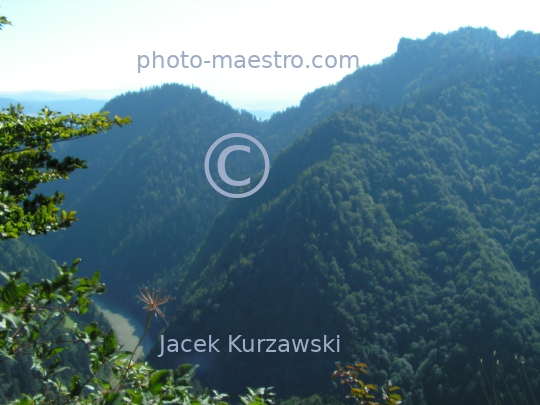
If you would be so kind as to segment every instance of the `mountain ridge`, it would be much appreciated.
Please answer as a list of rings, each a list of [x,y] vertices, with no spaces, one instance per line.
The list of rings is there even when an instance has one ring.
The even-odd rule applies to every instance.
[[[184,360],[212,365],[212,374],[203,369],[204,382],[218,389],[240,390],[245,384],[271,384],[285,395],[305,395],[314,391],[334,392],[323,370],[333,361],[368,361],[376,379],[390,378],[409,393],[404,403],[441,403],[445,399],[474,404],[481,398],[479,379],[475,377],[480,358],[487,358],[495,348],[503,361],[510,365],[516,352],[526,357],[534,376],[540,353],[536,344],[540,331],[540,309],[534,283],[535,265],[525,273],[517,270],[510,256],[515,247],[499,243],[496,222],[486,222],[481,210],[505,210],[491,193],[515,196],[533,186],[526,184],[530,173],[514,166],[507,174],[518,181],[505,182],[503,168],[509,153],[517,160],[538,151],[540,128],[539,99],[528,96],[540,92],[540,59],[520,58],[504,62],[457,85],[428,90],[413,103],[392,111],[366,106],[337,113],[311,130],[274,160],[273,177],[253,199],[231,202],[217,218],[208,237],[183,275],[177,297],[180,304],[166,336],[201,336],[229,332],[257,338],[273,337],[272,331],[279,331],[285,337],[321,336],[329,328],[342,336],[344,355],[330,359],[317,355],[299,359],[255,355],[251,357],[174,355],[157,359],[155,347],[148,355],[157,366],[171,366]],[[513,218],[514,232],[533,227],[527,218],[533,211]],[[483,156],[476,151],[488,142],[502,146]],[[481,177],[501,169],[499,182],[484,183]],[[241,370],[254,369],[263,361],[266,366],[255,375],[244,375]],[[306,382],[302,372],[310,368],[317,378]],[[521,135],[512,125],[524,117]],[[516,198],[514,212],[528,209]],[[508,372],[509,380],[516,381],[516,373]]]
[[[234,113],[231,107],[230,117],[244,116],[247,122],[253,122],[244,132],[259,136],[272,160],[281,149],[302,134],[309,127],[333,112],[351,105],[374,102],[386,107],[402,100],[411,90],[409,85],[414,78],[420,79],[414,91],[422,87],[422,76],[427,64],[417,56],[424,55],[432,65],[433,75],[446,74],[456,68],[451,59],[460,52],[465,52],[460,61],[460,66],[466,63],[473,69],[478,62],[476,49],[495,49],[495,55],[507,56],[522,53],[538,53],[539,35],[524,32],[507,39],[498,38],[493,31],[466,28],[446,35],[432,35],[421,41],[402,40],[395,55],[378,65],[361,68],[338,83],[315,91],[304,98],[299,106],[274,115],[270,120],[260,123],[247,113]],[[197,106],[212,102],[216,111],[221,108],[219,102],[197,89],[172,85],[166,85],[161,89],[154,88],[138,93],[129,93],[111,100],[104,108],[119,116],[133,114],[134,124],[113,133],[81,140],[70,144],[64,152],[90,159],[91,168],[78,174],[61,189],[68,194],[67,208],[76,207],[85,218],[102,216],[100,207],[118,200],[131,201],[143,192],[137,190],[135,160],[121,157],[126,153],[127,144],[145,142],[150,145],[161,129],[151,132],[158,125],[161,115],[166,114],[173,120],[173,116],[185,113],[195,119]],[[116,224],[112,223],[100,231],[98,240],[103,239],[102,248],[89,254],[87,249],[92,243],[83,237],[86,242],[77,242],[81,235],[90,233],[94,240],[98,235],[83,229],[75,231],[83,223],[74,225],[69,241],[55,234],[38,243],[53,257],[64,257],[62,252],[71,250],[82,256],[87,252],[85,261],[90,268],[100,267],[111,274],[117,266],[138,268],[141,263],[160,274],[171,273],[171,263],[185,261],[191,250],[204,240],[214,217],[228,201],[216,198],[201,173],[201,163],[195,157],[205,153],[204,145],[188,146],[192,156],[186,162],[193,177],[184,181],[205,190],[203,200],[213,202],[203,211],[190,211],[189,217],[199,218],[195,233],[189,232],[179,236],[175,243],[190,246],[179,255],[170,252],[173,240],[165,238],[162,243],[169,249],[147,252],[148,256],[157,258],[155,263],[118,252],[126,251],[125,242],[134,239],[129,227],[147,228],[148,220],[134,217]],[[166,220],[160,215],[151,215],[157,223],[168,223],[177,228],[188,226],[178,210]],[[104,183],[109,173],[121,173],[132,184],[128,188],[121,186],[123,196],[119,194],[120,187]],[[157,186],[159,182],[148,186],[149,193],[154,193],[161,205],[167,205],[169,200],[160,196],[164,185]],[[384,82],[395,75],[391,72],[401,72],[400,86]],[[187,120],[177,121],[176,127],[167,130],[186,133],[179,125],[193,125]],[[177,166],[171,164],[163,171],[174,174],[174,178],[181,176]],[[227,132],[239,132],[238,126],[216,133],[216,137]],[[402,68],[409,54],[411,68]],[[143,255],[145,247],[143,243],[135,250]],[[142,277],[140,283],[150,282],[152,277]],[[181,198],[194,199],[196,192]],[[147,200],[144,205],[153,206],[154,202]],[[462,47],[454,51],[454,43]],[[146,246],[157,245],[148,240]],[[141,275],[143,269],[139,268],[136,273]],[[378,70],[384,73],[373,76]],[[216,119],[210,115],[205,120]],[[380,94],[391,95],[390,99]],[[115,282],[124,282],[116,277]],[[139,136],[146,141],[136,140]]]

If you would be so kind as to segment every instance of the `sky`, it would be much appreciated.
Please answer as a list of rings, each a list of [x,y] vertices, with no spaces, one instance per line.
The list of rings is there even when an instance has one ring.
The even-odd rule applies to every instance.
[[[400,38],[425,38],[433,32],[446,33],[465,26],[492,28],[502,37],[511,36],[518,30],[540,32],[540,2],[528,0],[501,2],[466,0],[439,1],[427,0],[390,1],[336,0],[329,1],[277,0],[153,0],[9,0],[0,2],[0,15],[6,16],[13,24],[0,31],[0,97],[10,93],[42,90],[98,99],[109,99],[124,92],[165,83],[175,82],[199,87],[220,100],[227,101],[235,108],[275,111],[297,104],[306,93],[336,82],[353,71],[356,67],[324,67],[327,56],[356,55],[360,66],[378,63],[395,52]],[[217,58],[217,68],[212,68],[214,55],[230,55],[233,64],[241,54],[245,59],[245,68],[221,68]],[[251,55],[259,57],[259,64],[253,59],[252,66],[261,66],[263,55],[271,55],[272,68],[249,67],[248,60]],[[156,68],[152,67],[153,52],[164,57],[162,69],[160,59],[156,58]],[[283,67],[283,56],[275,58],[276,51],[280,55],[290,55],[287,68]],[[295,54],[303,58],[301,67],[293,68],[291,61],[300,66],[300,58],[292,59]],[[316,62],[323,68],[314,68],[312,57],[322,55]],[[137,67],[146,63],[144,55],[149,56],[147,69]],[[332,66],[333,60],[330,56],[327,63]],[[182,51],[186,56],[182,67]]]

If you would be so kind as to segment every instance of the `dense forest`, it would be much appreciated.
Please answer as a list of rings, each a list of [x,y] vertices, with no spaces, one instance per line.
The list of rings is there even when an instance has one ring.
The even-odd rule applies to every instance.
[[[186,361],[201,365],[197,373],[203,384],[235,395],[248,386],[273,386],[280,396],[344,393],[329,378],[336,362],[365,361],[370,367],[372,379],[381,384],[390,379],[404,390],[404,404],[483,403],[480,358],[492,365],[496,349],[508,390],[499,376],[495,379],[501,402],[524,401],[514,355],[524,360],[535,393],[540,386],[540,256],[539,182],[540,138],[540,35],[520,31],[510,38],[499,38],[492,30],[465,28],[448,34],[433,34],[424,40],[401,39],[396,53],[377,65],[362,67],[336,84],[308,93],[299,104],[262,121],[217,100],[196,88],[172,84],[125,94],[108,102],[103,111],[132,118],[134,124],[103,134],[58,145],[57,152],[88,159],[90,169],[74,173],[68,182],[41,187],[44,192],[59,189],[67,194],[66,208],[76,210],[80,221],[68,231],[2,245],[1,267],[27,268],[38,278],[48,276],[48,259],[31,241],[60,262],[82,257],[81,269],[86,275],[99,268],[116,305],[132,310],[138,288],[144,285],[164,288],[175,297],[164,309],[171,322],[164,335],[173,338],[241,334],[247,338],[312,338],[340,335],[341,353],[181,355],[160,356],[156,345],[146,358],[153,366],[173,368]],[[214,192],[205,178],[203,166],[206,150],[219,136],[234,132],[250,133],[266,147],[272,161],[271,174],[262,190],[249,198],[233,201]],[[233,179],[262,171],[259,156],[252,153],[243,169],[230,169]],[[7,396],[32,388],[3,388]]]
[[[175,268],[183,264],[205,238],[215,217],[230,200],[215,193],[206,180],[203,167],[204,157],[212,142],[226,133],[241,132],[254,136],[266,147],[272,160],[283,147],[287,146],[310,127],[335,112],[353,106],[374,103],[384,108],[404,103],[421,90],[500,60],[521,55],[540,56],[540,37],[531,33],[518,32],[511,38],[499,38],[493,30],[464,28],[446,35],[434,34],[423,40],[401,40],[396,53],[379,64],[361,68],[338,83],[315,91],[305,96],[299,106],[275,114],[269,121],[259,122],[248,112],[239,112],[198,89],[172,84],[123,95],[111,100],[103,109],[119,116],[131,115],[134,125],[74,142],[66,143],[61,152],[88,159],[90,169],[74,174],[71,181],[59,186],[67,196],[66,207],[77,210],[80,219],[102,217],[100,221],[87,220],[84,226],[75,226],[67,233],[52,234],[37,241],[50,256],[62,260],[72,260],[66,254],[84,257],[83,270],[103,269],[104,280],[112,287],[120,287],[121,302],[129,308],[139,285],[146,283],[170,286],[167,277],[177,277]],[[259,159],[252,155],[245,169],[248,174],[262,170]]]
[[[515,397],[520,397],[519,376],[513,368],[515,354],[524,356],[532,367],[529,373],[538,385],[540,314],[536,256],[538,213],[537,176],[540,139],[540,59],[520,58],[500,63],[426,91],[405,106],[390,110],[367,106],[338,113],[312,129],[276,158],[268,183],[254,198],[231,202],[214,223],[209,235],[192,261],[184,270],[178,296],[181,304],[171,327],[165,332],[171,336],[204,336],[221,331],[224,335],[241,333],[248,337],[313,337],[336,332],[347,345],[342,357],[350,361],[368,359],[383,381],[387,377],[410,392],[407,403],[477,403],[483,394],[477,374],[481,358],[490,359],[496,349]],[[210,358],[209,354],[155,358],[155,364],[166,365],[184,358],[213,365],[206,380],[214,387],[240,390],[247,382],[277,386],[280,392],[304,394],[332,388],[324,373],[339,356],[328,353],[297,355],[251,355]],[[304,369],[314,370],[312,379],[305,381]],[[257,375],[240,372],[257,368]]]

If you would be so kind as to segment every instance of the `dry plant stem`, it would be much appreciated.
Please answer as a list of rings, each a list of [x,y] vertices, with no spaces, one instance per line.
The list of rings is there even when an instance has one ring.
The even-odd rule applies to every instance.
[[[524,366],[524,362],[522,362],[523,371],[527,382],[533,398],[535,405],[537,405],[537,402],[529,380]]]
[[[522,389],[523,394],[525,398],[526,405],[530,405],[529,404],[526,391],[524,387],[522,375],[519,365],[519,363],[516,356],[515,358],[518,372]]]
[[[50,393],[48,386],[48,384],[47,382],[45,386],[46,388],[47,398],[50,404],[53,405],[53,404]]]
[[[491,405],[491,403],[488,396],[484,386],[481,374],[478,371],[478,373],[480,380],[483,391],[487,401],[489,405]]]
[[[503,375],[499,364],[498,363],[497,368],[502,379],[509,395],[511,399],[513,404],[516,405],[516,404],[513,397],[510,392],[509,388]]]
[[[483,362],[481,362],[482,368],[484,373],[486,377],[486,379],[489,385],[492,390],[494,397],[495,403],[502,405],[500,401],[498,400],[494,386],[490,380],[484,367]]]
[[[143,308],[148,311],[148,316],[144,332],[137,345],[133,351],[128,364],[120,380],[115,389],[116,394],[119,391],[127,375],[127,373],[132,366],[132,361],[137,350],[145,338],[150,326],[152,312],[154,312],[166,321],[165,316],[159,307],[166,304],[169,300],[170,296],[159,297],[159,291],[154,290],[150,293],[147,287],[145,287],[143,292],[140,288],[140,296],[136,297],[148,305]]]

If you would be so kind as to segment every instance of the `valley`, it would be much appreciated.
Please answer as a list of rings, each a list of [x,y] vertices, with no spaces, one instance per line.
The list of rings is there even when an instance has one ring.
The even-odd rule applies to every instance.
[[[262,121],[246,111],[239,111],[196,87],[170,83],[123,94],[107,102],[102,111],[132,119],[133,124],[59,146],[57,156],[73,155],[88,161],[88,169],[75,172],[69,180],[43,185],[38,190],[49,195],[58,190],[67,195],[63,209],[76,210],[78,220],[70,229],[3,245],[1,266],[22,268],[38,280],[53,273],[49,258],[70,263],[79,256],[81,275],[90,276],[98,268],[108,291],[94,300],[126,348],[134,347],[143,334],[148,313],[136,296],[141,287],[167,298],[158,305],[165,316],[151,316],[151,328],[144,344],[145,360],[157,369],[175,369],[184,363],[199,364],[196,376],[202,385],[236,396],[249,387],[273,387],[280,397],[342,396],[343,392],[330,378],[336,362],[369,364],[371,380],[380,385],[389,380],[403,389],[403,404],[477,404],[484,401],[481,359],[500,360],[506,391],[498,378],[499,403],[512,403],[514,397],[523,399],[519,382],[523,374],[513,363],[525,362],[532,387],[540,388],[540,214],[540,35],[524,31],[503,39],[491,30],[466,27],[446,34],[433,34],[422,40],[401,39],[395,53],[376,65],[362,67],[335,84],[314,90],[295,105]],[[230,199],[216,192],[206,180],[204,165],[206,151],[218,137],[232,133],[250,134],[267,149],[271,164],[267,183],[249,198]],[[250,176],[256,185],[264,167],[255,152],[230,155],[226,169],[233,180]],[[223,354],[198,341],[211,336]]]

